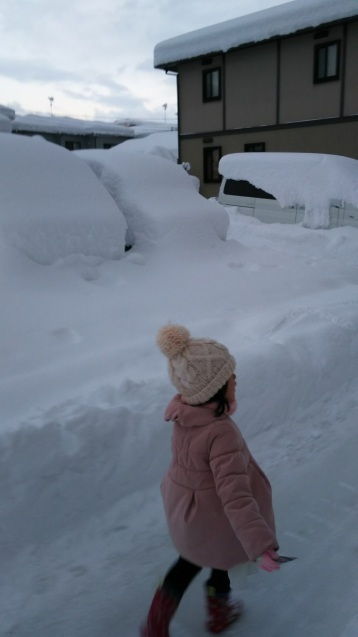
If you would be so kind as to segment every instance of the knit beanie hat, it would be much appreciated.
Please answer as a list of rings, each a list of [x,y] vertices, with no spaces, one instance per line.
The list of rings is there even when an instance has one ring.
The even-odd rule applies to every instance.
[[[204,338],[200,339],[192,338],[188,330],[183,326],[171,324],[163,327],[159,331],[157,337],[157,344],[162,353],[168,358],[168,372],[172,382],[187,404],[198,405],[209,401],[228,380],[235,370],[235,360],[226,347],[214,340]]]

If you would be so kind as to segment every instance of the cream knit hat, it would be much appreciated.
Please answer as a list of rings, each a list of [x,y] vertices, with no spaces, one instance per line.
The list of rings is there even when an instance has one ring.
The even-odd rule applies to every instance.
[[[201,339],[191,338],[189,331],[183,326],[171,324],[163,327],[159,330],[157,337],[157,344],[162,353],[168,358],[168,370],[172,383],[188,404],[193,405],[203,404],[212,398],[216,393],[228,380],[235,370],[235,360],[225,346],[211,339]]]

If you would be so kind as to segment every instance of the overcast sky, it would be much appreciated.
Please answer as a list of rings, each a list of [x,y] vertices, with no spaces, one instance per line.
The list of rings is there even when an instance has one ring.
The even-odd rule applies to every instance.
[[[175,78],[153,68],[153,51],[156,44],[169,38],[278,4],[282,4],[287,0],[0,0],[0,104],[14,108],[18,114],[34,113],[50,114],[51,103],[53,115],[112,121],[123,118],[136,117],[147,119],[174,121],[177,112]]]

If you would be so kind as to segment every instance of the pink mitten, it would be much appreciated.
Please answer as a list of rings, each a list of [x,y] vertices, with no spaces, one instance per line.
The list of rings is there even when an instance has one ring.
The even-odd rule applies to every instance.
[[[258,558],[257,562],[259,567],[267,572],[271,572],[280,569],[280,564],[276,561],[279,555],[273,550],[267,550]]]

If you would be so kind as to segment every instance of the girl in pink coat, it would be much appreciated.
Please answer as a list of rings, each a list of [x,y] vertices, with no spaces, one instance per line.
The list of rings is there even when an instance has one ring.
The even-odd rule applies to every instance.
[[[207,613],[206,628],[213,633],[218,634],[240,617],[242,604],[232,598],[228,569],[239,564],[257,561],[259,566],[268,572],[279,569],[276,535],[270,483],[252,456],[241,433],[231,418],[236,406],[235,395],[235,360],[225,346],[213,340],[192,338],[186,328],[178,325],[168,325],[159,330],[156,343],[168,360],[169,377],[179,393],[170,401],[165,413],[165,419],[174,423],[172,441],[172,462],[162,482],[161,489],[168,526],[173,543],[179,554],[179,558],[167,573],[161,586],[156,592],[145,623],[141,629],[141,637],[169,637],[169,624],[187,587],[204,566],[212,570],[205,586]]]

